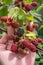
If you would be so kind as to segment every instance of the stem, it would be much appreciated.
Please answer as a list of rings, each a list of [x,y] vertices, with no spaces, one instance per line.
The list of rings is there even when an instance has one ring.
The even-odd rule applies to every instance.
[[[41,49],[37,47],[37,51],[38,50],[43,52],[43,49]]]
[[[0,27],[0,30],[4,32],[8,32],[6,30]]]

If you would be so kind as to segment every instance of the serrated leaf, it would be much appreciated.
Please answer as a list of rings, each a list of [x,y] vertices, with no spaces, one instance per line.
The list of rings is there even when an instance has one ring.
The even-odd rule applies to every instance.
[[[14,0],[2,0],[3,4],[7,5],[8,4],[12,4],[12,1]]]

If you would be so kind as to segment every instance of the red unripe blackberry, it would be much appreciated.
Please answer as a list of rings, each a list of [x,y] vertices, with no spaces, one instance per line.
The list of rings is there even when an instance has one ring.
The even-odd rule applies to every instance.
[[[10,26],[12,22],[7,21],[6,24],[7,25],[9,26],[9,24]]]
[[[32,43],[36,46],[40,43],[35,39],[36,40],[32,40]]]
[[[14,2],[15,4],[19,2],[19,0],[14,0]]]
[[[31,5],[35,7],[39,4],[36,2],[32,2]]]
[[[12,44],[11,49],[12,52],[17,52],[18,48],[18,45],[16,44]]]
[[[13,18],[9,17],[11,18],[8,18],[8,21],[11,22],[13,21]]]
[[[33,27],[36,28],[39,26],[39,25],[35,23],[34,25],[33,23]]]
[[[21,7],[20,6],[18,3],[14,5],[17,7]]]
[[[33,27],[28,25],[26,28],[28,30],[32,32],[34,31],[34,28]]]
[[[40,44],[42,41],[42,39],[41,38],[37,38],[37,40]]]
[[[12,26],[15,28],[19,27],[20,26],[19,22],[12,22]]]
[[[32,42],[31,44],[29,40],[26,40],[22,41],[22,44],[26,47],[30,49],[31,51],[36,52],[37,49],[36,48],[34,44],[33,46]]]
[[[32,8],[30,4],[25,4],[24,6],[27,11],[30,11]]]
[[[2,16],[0,19],[1,21],[5,21],[6,22],[8,18],[6,17],[8,16]]]

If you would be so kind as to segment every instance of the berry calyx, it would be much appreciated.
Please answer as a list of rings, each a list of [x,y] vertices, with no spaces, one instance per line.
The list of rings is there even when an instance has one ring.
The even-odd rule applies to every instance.
[[[34,30],[35,29],[31,26],[27,25],[26,29],[29,31],[33,32]]]
[[[39,4],[37,2],[33,2],[30,4],[34,7],[35,7]]]
[[[30,4],[24,4],[24,6],[26,10],[26,11],[30,11],[32,8]]]
[[[12,44],[11,49],[12,52],[17,52],[18,48],[18,45],[16,44]]]

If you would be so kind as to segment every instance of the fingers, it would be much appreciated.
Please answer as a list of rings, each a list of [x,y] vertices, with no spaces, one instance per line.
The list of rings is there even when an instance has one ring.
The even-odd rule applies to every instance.
[[[8,31],[8,36],[12,38],[13,36],[14,38],[14,30],[12,26],[8,26],[7,33]]]
[[[15,54],[10,51],[5,51],[0,54],[2,63],[4,64],[2,65],[34,65],[36,53],[34,51],[34,53],[30,51],[30,53],[24,57],[22,58],[21,59],[16,56],[16,54]],[[7,62],[6,63],[6,61],[7,61]]]
[[[6,34],[4,35],[3,36],[0,40],[0,44],[5,44],[8,40],[8,35]]]
[[[22,60],[22,65],[34,65],[36,54],[35,52],[31,53],[33,52],[29,52],[29,54],[25,56]]]
[[[16,61],[16,56],[15,58],[16,55],[10,51],[5,51],[0,54],[1,60],[3,64],[4,65],[15,65]]]
[[[6,46],[6,42],[8,41],[8,37],[6,33],[0,40],[0,54],[1,52],[1,51],[5,50]]]
[[[0,45],[0,53],[5,50],[6,46],[7,45],[1,44]]]

